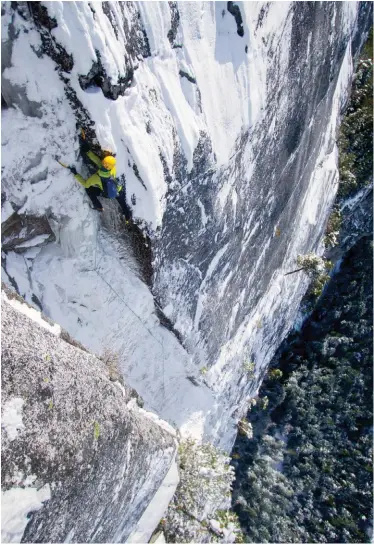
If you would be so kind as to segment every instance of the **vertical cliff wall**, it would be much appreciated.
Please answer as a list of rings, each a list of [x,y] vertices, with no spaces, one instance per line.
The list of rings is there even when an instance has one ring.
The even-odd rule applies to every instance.
[[[3,219],[21,227],[10,230],[2,277],[93,351],[109,346],[119,353],[125,379],[143,395],[146,405],[181,429],[182,433],[230,447],[236,432],[236,421],[260,383],[262,375],[279,342],[290,327],[308,282],[304,275],[285,277],[299,253],[322,252],[321,237],[336,190],[337,178],[335,141],[337,124],[351,74],[352,58],[372,13],[370,3],[297,3],[130,3],[23,2],[2,4],[3,44],[3,126]],[[55,155],[87,174],[79,153],[78,132],[83,125],[91,144],[117,152],[118,175],[125,181],[127,197],[137,223],[148,231],[152,248],[152,294],[144,283],[137,253],[113,203],[105,202],[103,219],[90,209],[84,191],[54,159]],[[179,339],[160,325],[158,305],[179,333]],[[22,230],[30,216],[39,218],[39,229]]]

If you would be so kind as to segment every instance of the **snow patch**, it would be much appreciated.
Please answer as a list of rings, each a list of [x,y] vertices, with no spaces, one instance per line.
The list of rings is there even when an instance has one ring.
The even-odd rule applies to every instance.
[[[36,511],[43,507],[43,502],[49,500],[51,496],[50,484],[46,484],[42,488],[38,489],[33,487],[21,488],[16,487],[1,492],[1,539],[3,543],[20,543],[24,532],[29,521],[28,514],[31,512]]]
[[[141,414],[155,423],[165,431],[172,435],[173,437],[177,437],[176,430],[169,424],[165,421],[159,418],[160,417],[156,414],[151,412],[152,411],[147,411],[139,407],[137,407],[137,412]]]
[[[2,422],[2,426],[5,430],[10,440],[13,441],[17,437],[21,430],[25,427],[22,420],[22,413],[24,401],[23,399],[18,397],[14,397],[9,400],[5,403],[3,407]]]
[[[57,324],[52,325],[43,319],[40,312],[35,309],[30,307],[26,304],[19,301],[15,299],[9,299],[6,294],[2,290],[2,298],[4,299],[12,306],[17,310],[31,319],[35,322],[40,326],[57,336],[59,336],[61,332],[61,327]]]
[[[205,208],[200,199],[199,200],[198,198],[197,203],[201,211],[201,220],[204,227],[205,227],[206,223],[207,225],[208,219],[205,212]]]
[[[13,208],[9,201],[7,199],[3,204],[1,208],[1,223],[5,222],[14,212]]]

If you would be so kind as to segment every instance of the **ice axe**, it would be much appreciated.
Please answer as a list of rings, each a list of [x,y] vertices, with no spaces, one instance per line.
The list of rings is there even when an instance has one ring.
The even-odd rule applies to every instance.
[[[63,163],[56,157],[54,157],[54,158],[61,166],[65,168],[69,168],[69,166]]]
[[[57,162],[63,167],[70,170],[73,174],[76,174],[77,172],[75,168],[67,165],[62,162],[56,157],[54,157]]]

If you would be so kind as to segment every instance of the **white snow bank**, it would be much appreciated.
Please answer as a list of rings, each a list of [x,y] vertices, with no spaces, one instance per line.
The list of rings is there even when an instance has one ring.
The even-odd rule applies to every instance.
[[[147,411],[139,407],[138,406],[137,411],[138,412],[147,418],[151,420],[164,430],[166,431],[175,437],[177,436],[176,431],[172,426],[165,421],[161,419],[160,419],[158,415],[150,411]]]
[[[23,398],[15,397],[10,399],[3,405],[2,418],[1,422],[2,426],[5,430],[10,440],[13,441],[24,427],[22,419],[22,411],[24,402]]]
[[[1,297],[17,310],[27,316],[35,322],[40,326],[57,336],[59,336],[61,332],[61,327],[57,324],[52,325],[42,318],[41,313],[34,308],[32,308],[26,304],[19,301],[15,299],[9,299],[6,294],[2,291]]]
[[[38,510],[42,507],[44,502],[50,499],[51,493],[49,483],[38,489],[33,487],[21,488],[14,487],[9,490],[1,492],[1,539],[2,543],[20,543],[24,532],[29,520],[27,516],[29,512]]]
[[[160,533],[160,534],[154,542],[155,543],[166,543],[166,541],[165,536],[163,532]]]

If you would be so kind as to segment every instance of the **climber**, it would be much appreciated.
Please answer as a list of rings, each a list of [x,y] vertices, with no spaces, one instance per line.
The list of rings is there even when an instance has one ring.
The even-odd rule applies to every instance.
[[[88,158],[99,167],[98,171],[86,180],[78,173],[75,167],[68,167],[75,177],[85,188],[87,193],[90,198],[95,210],[102,212],[104,208],[97,197],[112,198],[116,198],[121,207],[127,223],[131,220],[131,211],[127,205],[125,193],[121,185],[119,185],[115,179],[116,173],[116,160],[113,156],[109,155],[101,159],[91,151],[85,139],[81,146],[82,152],[87,154]]]

